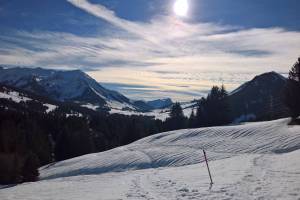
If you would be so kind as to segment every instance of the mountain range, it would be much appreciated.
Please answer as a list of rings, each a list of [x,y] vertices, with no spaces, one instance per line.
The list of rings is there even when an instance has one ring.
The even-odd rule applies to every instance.
[[[44,106],[45,111],[47,111],[47,105],[53,105],[57,108],[68,107],[68,113],[74,112],[79,114],[88,110],[97,111],[108,111],[111,113],[146,115],[154,116],[159,119],[165,119],[173,103],[170,98],[149,101],[135,100],[130,99],[116,91],[107,89],[85,73],[79,70],[67,71],[63,71],[38,68],[25,68],[21,67],[7,68],[0,67],[0,91],[2,91],[0,98],[15,94],[15,96],[8,98],[12,100],[25,97],[32,99],[40,99],[35,101]],[[286,78],[275,72],[269,72],[255,77],[254,79],[245,83],[235,90],[229,93],[229,100],[232,112],[231,113],[234,122],[269,119],[275,119],[287,116],[287,110],[281,100],[281,92],[286,82]],[[187,102],[181,104],[187,117],[197,105],[197,101]]]
[[[101,110],[105,109],[108,110],[112,109],[121,110],[126,110],[144,112],[159,108],[162,108],[172,104],[171,99],[163,100],[159,100],[147,102],[145,101],[133,101],[118,92],[106,89],[100,85],[100,84],[85,73],[79,70],[67,71],[62,71],[39,68],[25,68],[17,67],[15,68],[0,68],[0,82],[5,85],[12,86],[41,96],[45,96],[60,102],[74,102],[88,108],[92,108]]]

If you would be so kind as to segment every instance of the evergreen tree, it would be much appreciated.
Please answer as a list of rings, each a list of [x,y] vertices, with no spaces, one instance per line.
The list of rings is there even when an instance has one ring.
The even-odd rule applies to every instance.
[[[289,75],[287,83],[285,87],[284,93],[285,95],[285,103],[288,108],[289,108],[290,114],[293,119],[296,119],[300,114],[300,58],[298,58],[298,61],[294,64],[289,73]]]
[[[204,116],[203,107],[204,104],[205,106],[206,98],[202,97],[199,101],[198,103],[196,115],[196,127],[204,127],[206,123],[205,120],[206,120]]]
[[[65,123],[63,128],[60,134],[55,148],[56,160],[60,161],[63,160],[79,156],[86,154],[95,152],[95,148],[93,139],[87,123],[83,118],[74,117],[70,117],[66,119],[65,118]]]
[[[37,181],[39,175],[38,168],[40,165],[38,158],[34,153],[30,152],[29,152],[26,158],[24,165],[22,169],[22,174],[23,182],[30,182]]]
[[[188,127],[191,128],[196,128],[197,126],[197,120],[196,115],[194,111],[194,108],[193,108],[190,116],[188,120]]]
[[[176,102],[172,107],[169,115],[170,118],[183,118],[184,116],[184,114],[181,106],[180,103]]]
[[[57,112],[49,114],[23,109],[21,104],[16,104],[17,108],[13,110],[7,110],[0,107],[0,184],[9,184],[20,183],[26,181],[34,181],[37,177],[37,171],[40,164],[45,165],[54,161],[53,158],[57,161],[63,160],[90,153],[103,151],[130,143],[141,138],[163,131],[163,122],[147,116],[128,116],[117,114],[109,115],[97,112],[92,115],[85,118],[72,116],[67,118],[64,113]]]
[[[186,128],[187,124],[187,119],[184,115],[183,110],[180,104],[181,103],[176,102],[172,107],[168,118],[166,119],[165,124],[165,130],[167,131],[172,130],[176,130]]]
[[[224,86],[222,85],[221,87],[215,86],[213,86],[210,92],[207,97],[208,98],[202,98],[199,102],[199,106],[198,104],[196,119],[197,117],[198,124],[197,122],[198,127],[224,125],[230,122],[230,115],[229,113],[230,111],[228,99],[228,94]]]

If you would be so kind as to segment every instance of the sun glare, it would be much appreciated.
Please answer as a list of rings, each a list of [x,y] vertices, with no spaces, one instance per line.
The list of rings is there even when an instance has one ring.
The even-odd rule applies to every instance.
[[[189,7],[188,0],[176,0],[175,4],[174,2],[174,7],[173,7],[175,14],[182,17],[187,16],[188,11]]]

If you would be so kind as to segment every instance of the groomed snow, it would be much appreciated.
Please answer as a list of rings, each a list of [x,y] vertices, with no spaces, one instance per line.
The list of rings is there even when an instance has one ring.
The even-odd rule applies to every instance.
[[[26,183],[13,187],[0,190],[1,200],[14,199],[87,199],[91,200],[106,199],[152,199],[156,200],[173,199],[278,199],[300,199],[300,126],[287,126],[288,118],[275,121],[252,123],[236,126],[217,127],[175,131],[157,134],[128,145],[105,152],[87,155],[43,167],[40,170],[42,180],[35,183]],[[201,148],[206,149],[209,159],[214,183],[211,188]]]

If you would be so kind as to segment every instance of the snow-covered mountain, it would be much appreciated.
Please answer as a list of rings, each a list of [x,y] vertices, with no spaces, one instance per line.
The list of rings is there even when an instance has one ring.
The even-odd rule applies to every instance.
[[[46,96],[57,101],[66,102],[76,102],[81,104],[85,107],[97,109],[98,108],[102,109],[102,108],[138,111],[142,110],[129,99],[123,95],[115,91],[109,90],[103,87],[97,82],[89,76],[80,70],[66,71],[62,71],[37,68],[25,68],[17,67],[15,68],[0,68],[0,83],[29,91],[42,96]]]
[[[20,89],[5,85],[0,84],[0,108],[6,110],[15,111],[18,113],[33,113],[31,112],[37,113],[54,114],[70,116],[88,116],[100,111],[95,111],[91,109],[83,107],[78,104],[70,102],[62,102],[51,99],[45,96],[39,96],[34,93],[30,92]]]
[[[252,123],[236,126],[215,127],[173,131],[154,135],[128,145],[104,152],[87,155],[45,166],[40,169],[41,181],[33,183],[28,183],[9,188],[0,189],[0,195],[2,200],[15,199],[92,199],[125,199],[136,200],[150,199],[157,200],[166,199],[170,200],[181,199],[260,199],[264,200],[279,199],[292,200],[300,198],[300,126],[288,126],[289,119],[281,119],[275,121]],[[214,184],[210,186],[202,149],[206,150]]]
[[[145,104],[147,104],[153,108],[154,109],[161,109],[169,107],[173,104],[172,100],[170,98],[166,98],[164,99],[159,99],[145,102],[147,103]]]

